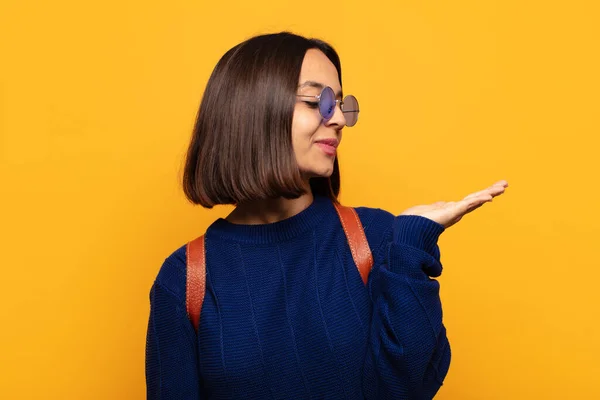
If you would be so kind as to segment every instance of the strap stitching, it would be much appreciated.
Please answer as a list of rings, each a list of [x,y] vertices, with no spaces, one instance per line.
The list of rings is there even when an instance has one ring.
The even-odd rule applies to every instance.
[[[336,204],[336,211],[337,211],[340,218],[341,223],[347,239],[346,241],[348,242],[354,260],[357,267],[359,267],[358,260],[357,261],[358,256],[352,240],[350,240],[350,239],[345,221],[345,219],[342,214],[342,206],[338,204],[337,206]]]
[[[359,230],[360,235],[363,245],[365,248],[370,250],[368,246],[368,242],[366,238],[366,233],[365,235],[364,228]],[[351,209],[353,212],[356,222],[358,226],[362,226],[359,218],[358,215],[354,209]],[[367,258],[367,262],[372,266],[373,262],[372,255],[370,251],[369,250]]]
[[[186,310],[188,317],[192,323],[196,332],[198,331],[200,316],[205,293],[206,279],[206,251],[204,241],[204,235],[201,236],[189,242],[186,251]],[[201,247],[201,251],[199,256],[195,254],[197,249],[197,245]],[[194,261],[199,262],[190,264],[191,256],[195,257]],[[192,293],[193,288],[200,289],[198,293]],[[192,307],[201,309],[196,310],[192,310]],[[194,318],[197,312],[197,318]]]
[[[191,241],[187,243],[186,252],[186,312],[187,314],[189,319],[193,321],[190,314],[189,296],[190,290],[190,283],[191,279],[190,274],[189,268],[190,270],[190,247]]]

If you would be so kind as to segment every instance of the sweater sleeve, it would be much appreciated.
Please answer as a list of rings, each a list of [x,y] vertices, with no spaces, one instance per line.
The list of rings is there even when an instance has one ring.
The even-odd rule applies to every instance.
[[[391,236],[384,242],[382,263],[374,268],[369,278],[368,288],[373,308],[370,330],[364,367],[363,391],[366,399],[431,399],[438,391],[447,373],[450,362],[450,348],[443,323],[438,281],[430,278],[441,275],[442,268],[437,240],[445,228],[436,222],[421,216],[399,216],[394,218]]]
[[[150,290],[150,313],[147,332],[145,369],[148,400],[201,399],[199,383],[197,352],[194,329],[187,317],[185,306],[178,298],[156,281]]]

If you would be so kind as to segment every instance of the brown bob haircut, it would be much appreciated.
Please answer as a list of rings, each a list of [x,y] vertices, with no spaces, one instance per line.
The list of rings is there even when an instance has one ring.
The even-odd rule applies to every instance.
[[[183,186],[186,197],[193,203],[208,208],[218,204],[237,204],[247,201],[280,197],[297,198],[305,193],[303,182],[293,151],[291,132],[298,82],[305,53],[310,49],[320,49],[336,67],[341,84],[341,67],[338,55],[332,46],[319,39],[310,39],[288,32],[281,32],[252,37],[228,50],[217,63],[207,83],[198,112],[184,167]],[[336,203],[340,187],[340,176],[337,156],[332,175],[328,178],[319,177],[310,179],[310,186],[314,195],[328,196]]]

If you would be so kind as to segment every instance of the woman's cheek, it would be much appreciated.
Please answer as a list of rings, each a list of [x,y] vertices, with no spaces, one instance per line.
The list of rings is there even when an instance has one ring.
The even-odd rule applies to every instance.
[[[294,113],[293,119],[292,130],[307,135],[309,135],[318,129],[320,122],[319,118],[315,114],[315,110],[301,109],[296,109]]]

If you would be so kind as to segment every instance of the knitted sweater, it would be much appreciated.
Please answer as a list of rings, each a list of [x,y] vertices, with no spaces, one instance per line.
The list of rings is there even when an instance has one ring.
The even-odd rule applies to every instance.
[[[443,323],[438,281],[430,277],[440,276],[442,269],[437,239],[444,230],[442,225],[421,216],[395,216],[383,210],[363,207],[356,208],[374,258],[374,264],[365,287],[354,261],[337,213],[330,199],[316,196],[312,204],[297,215],[275,223],[260,225],[238,225],[219,218],[206,231],[206,291],[197,336],[186,314],[186,246],[179,248],[165,260],[150,291],[151,308],[146,342],[146,378],[148,399],[388,399],[432,399],[450,368],[450,348]]]

